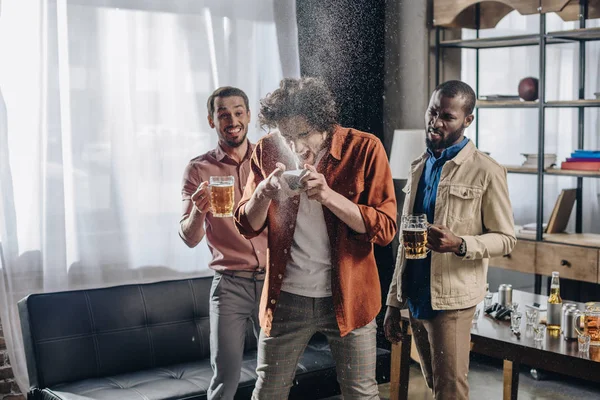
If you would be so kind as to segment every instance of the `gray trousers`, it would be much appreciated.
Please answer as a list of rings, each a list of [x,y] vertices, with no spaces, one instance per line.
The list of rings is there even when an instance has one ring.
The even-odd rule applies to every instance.
[[[258,347],[257,382],[252,396],[253,400],[287,399],[300,357],[314,333],[321,332],[327,337],[336,365],[336,372],[344,400],[358,399],[363,400],[379,399],[376,377],[376,324],[375,320],[363,327],[354,330],[344,337],[340,337],[340,333],[336,320],[332,297],[312,298],[281,292],[273,318],[271,336],[267,337],[261,330]]]
[[[250,279],[226,275],[216,272],[212,284],[210,296],[210,342],[211,364],[213,371],[213,376],[208,391],[208,400],[223,399],[229,400],[234,398],[240,379],[247,321],[251,320],[254,325],[254,332],[257,337],[260,330],[258,315],[259,304],[264,281],[257,281]]]

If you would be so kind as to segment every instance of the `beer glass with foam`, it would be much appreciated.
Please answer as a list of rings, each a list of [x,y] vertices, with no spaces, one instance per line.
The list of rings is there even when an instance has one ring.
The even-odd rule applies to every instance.
[[[402,242],[404,249],[405,259],[423,259],[427,257],[428,250],[426,246],[427,242],[428,226],[426,214],[418,214],[414,215],[403,215],[401,220],[402,238]]]
[[[233,216],[234,202],[234,176],[211,176],[209,179],[210,192],[211,210],[214,217],[229,217]]]

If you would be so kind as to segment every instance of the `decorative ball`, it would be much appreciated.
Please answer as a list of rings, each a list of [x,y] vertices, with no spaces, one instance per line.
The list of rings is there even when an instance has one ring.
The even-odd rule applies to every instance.
[[[533,77],[527,77],[522,79],[519,83],[518,89],[518,93],[520,98],[526,101],[534,101],[538,99],[538,79]]]

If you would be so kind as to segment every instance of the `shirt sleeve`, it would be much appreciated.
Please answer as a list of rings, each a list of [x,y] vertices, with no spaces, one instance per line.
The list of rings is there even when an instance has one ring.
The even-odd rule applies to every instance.
[[[191,197],[203,180],[202,179],[197,169],[191,161],[186,168],[183,175],[181,192],[182,196],[182,214],[180,220],[178,232],[180,237],[188,247],[193,248],[201,241],[205,233],[203,228],[204,222],[205,214],[200,215],[199,227],[193,236],[184,232],[184,222],[190,215],[193,208],[193,204]]]
[[[493,172],[489,183],[483,194],[481,211],[484,230],[484,234],[473,236],[461,236],[466,242],[467,251],[463,259],[470,260],[495,257],[505,255],[510,253],[516,244],[516,240],[511,202],[510,201],[506,176],[506,171],[504,167],[499,167],[498,170]]]
[[[251,239],[259,235],[267,227],[268,216],[262,227],[258,230],[254,230],[249,222],[245,207],[248,202],[254,193],[259,183],[263,181],[265,178],[262,168],[262,161],[263,141],[259,141],[256,146],[250,161],[250,171],[243,195],[234,213],[234,220],[236,228],[241,235],[248,239]]]
[[[366,233],[353,235],[353,239],[372,242],[381,246],[385,246],[390,243],[393,239],[397,229],[397,221],[396,223],[397,209],[396,200],[391,172],[386,154],[382,144],[379,140],[374,140],[372,145],[366,147],[367,155],[367,161],[365,167],[365,175],[364,179],[367,198],[366,204],[357,204],[366,228]]]

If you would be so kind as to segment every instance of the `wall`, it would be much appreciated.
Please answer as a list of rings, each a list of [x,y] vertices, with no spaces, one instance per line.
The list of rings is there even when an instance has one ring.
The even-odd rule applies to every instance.
[[[392,142],[394,129],[407,129],[424,128],[424,116],[431,93],[435,87],[435,30],[431,25],[433,0],[416,1],[412,0],[387,1],[386,3],[384,81],[384,100],[383,109],[384,131],[384,143],[389,150]],[[460,79],[460,50],[451,50],[443,53],[443,61],[440,76],[440,82],[452,79]],[[460,31],[445,31],[446,39],[460,36]]]

